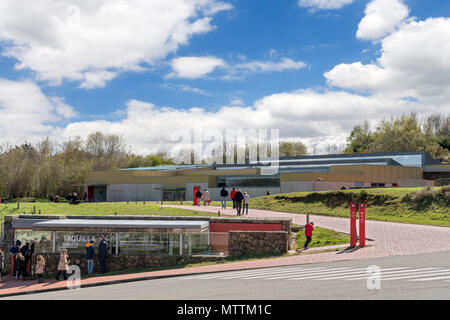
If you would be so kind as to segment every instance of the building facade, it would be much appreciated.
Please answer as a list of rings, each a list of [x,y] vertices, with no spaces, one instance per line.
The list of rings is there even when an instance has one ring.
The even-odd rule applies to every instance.
[[[274,160],[251,161],[244,165],[224,164],[202,165],[183,165],[125,169],[86,173],[84,186],[88,201],[98,202],[107,201],[164,201],[193,200],[193,186],[200,186],[202,190],[208,189],[212,200],[220,200],[220,191],[224,185],[228,190],[233,187],[246,191],[253,197],[265,195],[268,190],[272,194],[307,191],[324,191],[345,188],[433,186],[437,178],[450,178],[450,165],[445,165],[425,152],[401,152],[399,153],[377,153],[284,157]]]

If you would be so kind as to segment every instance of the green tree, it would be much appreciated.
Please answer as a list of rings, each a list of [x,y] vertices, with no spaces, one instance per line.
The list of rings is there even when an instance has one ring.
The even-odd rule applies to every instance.
[[[370,150],[374,140],[372,132],[370,131],[370,127],[368,121],[364,121],[364,124],[360,125],[356,125],[352,130],[349,137],[347,139],[347,143],[345,148],[344,153],[362,153],[367,152]]]
[[[305,144],[300,141],[281,141],[279,147],[279,152],[280,156],[299,156],[306,155],[307,153],[307,148]]]

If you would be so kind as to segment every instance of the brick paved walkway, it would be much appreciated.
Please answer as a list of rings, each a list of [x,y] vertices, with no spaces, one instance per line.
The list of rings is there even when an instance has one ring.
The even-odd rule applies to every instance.
[[[397,255],[406,255],[450,250],[450,228],[406,224],[375,221],[366,221],[366,232],[367,238],[375,240],[367,242],[368,247],[351,251],[338,251],[299,255],[279,258],[237,262],[197,267],[132,274],[89,278],[81,281],[81,286],[89,286],[140,280],[173,276],[212,272],[238,270],[267,267],[337,261],[357,259],[364,259]],[[35,281],[17,281],[8,276],[1,279],[0,286],[0,296],[5,295],[28,293],[51,290],[66,289],[65,281],[57,282],[53,280],[39,284]],[[311,215],[309,219],[314,221],[316,225],[342,232],[349,232],[349,219]],[[294,224],[304,225],[306,219],[305,215],[261,210],[249,209],[249,217],[291,217]],[[231,209],[222,210],[218,207],[178,206],[171,206],[181,208],[212,212],[220,210],[222,214],[234,215],[235,211]]]
[[[358,258],[361,256],[365,258],[398,255],[404,255],[445,251],[450,250],[450,228],[399,223],[366,220],[366,238],[376,240],[372,242],[368,242],[371,246],[362,250],[352,253],[353,258]],[[314,221],[317,226],[335,230],[341,232],[349,233],[349,219],[345,218],[333,217],[310,215],[310,220]],[[305,225],[306,216],[302,214],[297,214],[253,209],[249,209],[249,217],[283,217],[292,218],[293,224]],[[182,208],[200,211],[204,211],[217,213],[219,209],[221,214],[236,215],[235,210],[228,208],[224,210],[219,207],[189,206],[181,206],[177,205],[172,207]]]

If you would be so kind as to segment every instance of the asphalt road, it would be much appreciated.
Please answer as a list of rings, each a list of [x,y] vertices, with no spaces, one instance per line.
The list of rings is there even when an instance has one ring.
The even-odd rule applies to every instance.
[[[224,272],[141,281],[119,284],[44,293],[21,296],[21,299],[67,299],[71,300],[86,299],[129,299],[136,300],[143,299],[220,300],[235,299],[288,300],[318,299],[322,300],[345,299],[416,299],[420,300],[435,299],[450,299],[450,252],[405,256],[401,256],[364,260],[359,260],[283,267]],[[16,296],[8,299],[17,299]]]

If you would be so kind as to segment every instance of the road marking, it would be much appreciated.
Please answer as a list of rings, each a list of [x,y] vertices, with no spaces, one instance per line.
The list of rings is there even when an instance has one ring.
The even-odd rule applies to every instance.
[[[228,271],[220,272],[204,275],[191,276],[188,278],[197,279],[204,279],[215,278],[223,276],[228,276],[246,274],[266,273],[269,272],[281,272],[281,270],[285,271],[296,270],[322,270],[326,268],[307,268],[307,269],[300,267],[296,267],[294,268],[272,268],[254,269],[248,270]]]
[[[321,274],[325,273],[350,270],[347,268],[341,267],[343,268],[326,269],[322,270],[306,271],[295,271],[282,273],[281,275],[271,274],[263,274],[263,275],[247,277],[243,278],[244,279],[254,279],[258,278],[273,279],[282,279],[291,277],[295,277],[303,274],[307,275],[321,273]],[[271,277],[274,275],[276,277]],[[282,272],[277,272],[280,273]]]
[[[434,268],[424,268],[420,269],[412,269],[403,271],[395,272],[384,272],[382,271],[380,276],[380,280],[396,280],[412,278],[417,277],[426,276],[429,274],[438,273],[442,273],[443,271],[442,269]],[[345,280],[362,280],[367,279],[368,276],[364,277],[362,277],[347,279]],[[401,273],[406,273],[402,275]]]
[[[415,279],[409,281],[428,281],[443,280],[450,279],[450,275],[446,276],[436,277],[422,278],[424,279]],[[450,272],[446,272],[447,275]]]
[[[321,280],[321,278],[326,278],[323,280],[328,280],[333,279],[331,280],[338,279],[352,277],[356,274],[364,274],[367,272],[367,268],[361,268],[363,269],[358,269],[362,271],[356,271],[352,274],[354,275],[347,275],[349,274],[343,275],[337,274],[331,277],[328,275],[321,275],[310,277],[292,278],[292,280],[301,280],[310,279]],[[396,267],[398,268],[393,268],[383,269],[386,270],[393,270],[406,269],[403,267]]]

